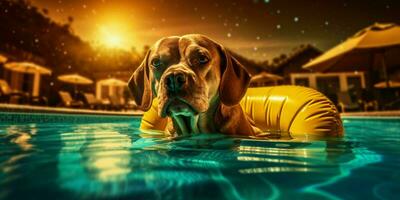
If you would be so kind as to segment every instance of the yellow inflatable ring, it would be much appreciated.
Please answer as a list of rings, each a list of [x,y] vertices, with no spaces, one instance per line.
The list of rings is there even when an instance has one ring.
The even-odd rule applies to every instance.
[[[333,136],[343,136],[343,128],[339,113],[333,103],[325,96],[316,90],[309,88],[297,86],[275,86],[271,87],[249,88],[246,94],[240,103],[245,113],[251,117],[254,121],[256,126],[263,131],[276,131],[289,132],[291,136],[306,135],[318,137]],[[151,109],[144,113],[140,128],[143,130],[165,130],[167,123],[167,119],[159,117],[157,113],[157,107],[158,103],[156,97],[152,105]]]

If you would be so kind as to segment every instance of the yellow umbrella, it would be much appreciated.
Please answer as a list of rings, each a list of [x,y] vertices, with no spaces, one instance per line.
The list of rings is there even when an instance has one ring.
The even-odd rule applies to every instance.
[[[400,87],[400,82],[396,81],[390,81],[392,80],[388,81],[389,87],[394,88]],[[384,81],[374,84],[374,87],[377,88],[387,88],[387,82],[385,81]]]
[[[113,86],[127,86],[127,82],[123,81],[119,79],[113,78],[107,78],[109,79],[104,79],[97,82],[102,85]]]
[[[10,70],[23,73],[27,73],[36,74],[36,73],[49,75],[53,72],[51,70],[42,66],[38,65],[34,63],[28,62],[12,62],[4,64],[4,67]]]
[[[260,82],[263,85],[265,85],[265,83],[269,83],[272,82],[274,86],[278,84],[278,81],[283,80],[283,77],[273,74],[265,72],[263,72],[261,73],[251,77],[251,83],[253,83],[257,85],[260,85]]]
[[[381,24],[377,23],[360,31],[342,43],[313,60],[305,64],[302,68],[318,71],[350,71],[366,69],[371,69],[372,67],[381,66],[386,80],[388,80],[387,75],[387,66],[391,67],[400,65],[400,26],[393,24]]]
[[[252,81],[256,82],[258,81],[267,80],[276,81],[283,80],[283,77],[282,77],[278,75],[273,74],[265,72],[263,72],[261,73],[251,77],[251,81],[254,82]]]
[[[9,59],[3,55],[0,54],[0,64],[3,63],[4,63]]]
[[[68,83],[74,84],[77,85],[86,85],[91,84],[94,82],[90,79],[85,77],[78,74],[65,74],[67,75],[62,75],[58,76],[58,80]]]
[[[109,86],[108,90],[110,96],[111,95],[112,95],[114,87],[123,87],[127,86],[127,82],[123,81],[119,79],[113,78],[110,78],[106,79],[100,80],[97,82],[96,91],[97,98],[101,98],[101,92],[102,94],[101,87],[102,86]]]
[[[78,74],[65,74],[67,75],[62,75],[58,76],[58,80],[68,83],[70,83],[74,85],[74,89],[75,97],[75,99],[78,92],[77,84],[78,85],[86,85],[91,84],[94,82],[90,79],[85,77]]]
[[[5,68],[16,72],[34,74],[34,78],[32,96],[39,96],[40,88],[40,76],[41,74],[45,75],[49,75],[53,72],[51,70],[45,67],[36,64],[31,62],[9,62],[4,65]]]

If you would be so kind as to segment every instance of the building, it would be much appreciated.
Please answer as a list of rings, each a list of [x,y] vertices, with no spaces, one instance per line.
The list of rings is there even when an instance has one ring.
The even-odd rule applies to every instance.
[[[259,63],[253,60],[249,59],[234,52],[230,50],[227,51],[244,66],[249,73],[253,76],[263,72],[269,72],[269,68],[268,68],[261,63]]]
[[[335,101],[337,93],[341,91],[343,92],[351,90],[358,90],[366,87],[365,73],[360,71],[346,72],[322,73],[316,73],[303,69],[302,66],[314,58],[322,54],[320,50],[311,45],[301,45],[293,50],[288,56],[281,56],[281,58],[274,59],[273,68],[273,72],[283,77],[285,84],[299,85],[313,88],[318,90],[326,95]]]

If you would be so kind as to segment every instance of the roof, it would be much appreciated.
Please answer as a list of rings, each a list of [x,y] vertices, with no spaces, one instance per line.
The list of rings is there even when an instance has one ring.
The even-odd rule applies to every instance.
[[[398,56],[400,51],[400,26],[396,24],[383,24],[377,23],[363,29],[345,41],[335,46],[318,57],[304,65],[303,68],[318,71],[340,71],[347,70],[351,71],[355,70],[366,69],[370,67],[380,67],[373,61],[378,59],[377,55],[384,57],[386,67],[387,66],[396,66],[400,64],[400,60]]]
[[[291,62],[297,58],[300,57],[306,53],[312,51],[310,52],[314,52],[319,55],[322,54],[322,51],[310,44],[304,44],[297,47],[293,48],[292,52],[289,53],[286,57],[279,59],[278,61],[277,63],[272,63],[274,70],[277,70]]]
[[[267,80],[274,81],[284,80],[282,79],[284,78],[278,75],[273,74],[266,72],[262,72],[258,74],[251,77],[251,82],[255,82]]]
[[[258,63],[255,61],[247,58],[234,52],[230,50],[227,51],[242,64],[251,75],[259,74],[261,72],[266,71],[270,71],[260,63]]]

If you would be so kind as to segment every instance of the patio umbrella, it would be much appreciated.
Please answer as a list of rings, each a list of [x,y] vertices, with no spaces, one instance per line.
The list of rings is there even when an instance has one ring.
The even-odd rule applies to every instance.
[[[0,64],[3,63],[4,63],[8,60],[7,57],[3,56],[5,55],[0,54]]]
[[[392,80],[388,81],[389,85],[389,87],[393,88],[397,88],[400,87],[400,82],[396,81],[390,81]],[[381,82],[374,84],[374,87],[377,88],[387,88],[387,83],[388,82],[385,81]]]
[[[256,81],[268,79],[268,80],[275,81],[283,80],[283,77],[282,77],[278,75],[273,74],[265,72],[262,72],[262,73],[255,75],[251,77],[251,81]]]
[[[40,75],[49,75],[53,72],[51,70],[47,68],[31,62],[11,62],[5,64],[4,67],[9,70],[17,72],[24,73],[34,74],[34,82],[33,87],[32,96],[39,96],[40,79]]]
[[[62,75],[58,76],[58,80],[62,81],[63,82],[70,83],[74,85],[74,88],[75,98],[77,94],[77,86],[80,85],[88,85],[93,83],[94,82],[90,79],[85,77],[78,74],[65,74],[67,75]]]
[[[123,81],[119,79],[113,78],[109,78],[107,79],[103,79],[98,81],[96,87],[96,92],[97,98],[101,98],[101,86],[109,86],[109,94],[111,94],[113,90],[112,91],[112,87],[123,87],[127,86],[127,82]]]
[[[253,83],[258,82],[262,82],[269,81],[274,82],[275,86],[276,85],[278,81],[283,80],[283,77],[282,77],[278,75],[273,74],[265,72],[262,72],[262,73],[255,75],[251,77],[251,82]]]
[[[388,82],[387,71],[387,67],[390,67],[400,65],[400,27],[395,24],[381,24],[377,23],[362,30],[342,43],[313,60],[305,64],[303,68],[321,72],[332,71],[350,71],[370,69],[381,67],[386,82]]]
[[[127,86],[127,82],[123,81],[119,79],[113,78],[107,78],[109,79],[105,79],[98,81],[101,85],[114,86]]]
[[[38,65],[34,63],[28,62],[9,62],[11,63],[6,63],[4,67],[10,70],[23,73],[27,73],[36,74],[36,73],[49,75],[53,72],[51,70],[45,67]]]
[[[94,82],[90,79],[85,77],[78,74],[68,74],[66,75],[62,75],[58,76],[58,79],[61,81],[68,83],[79,85],[84,85],[91,84]]]

